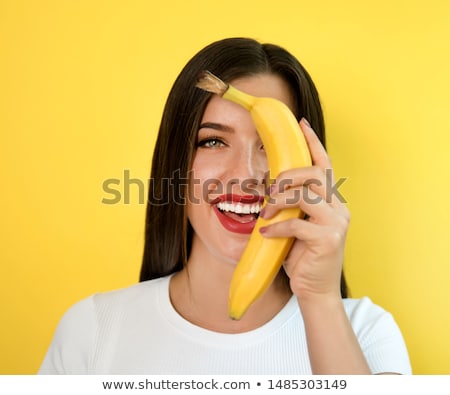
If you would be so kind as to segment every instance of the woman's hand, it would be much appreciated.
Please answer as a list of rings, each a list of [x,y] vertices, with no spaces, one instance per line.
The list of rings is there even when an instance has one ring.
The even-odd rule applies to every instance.
[[[302,314],[308,347],[309,357],[313,374],[371,374],[370,369],[346,313],[340,294],[340,280],[342,269],[345,242],[350,216],[341,196],[335,190],[330,160],[324,148],[307,122],[303,119],[300,124],[305,136],[311,153],[313,166],[286,171],[279,175],[271,192],[271,198],[265,209],[263,217],[270,218],[278,211],[287,207],[297,206],[307,214],[307,218],[281,221],[262,228],[262,234],[268,237],[294,237],[295,239],[284,265],[285,270],[290,279],[291,290],[296,295]],[[284,184],[290,184],[284,188],[279,187]]]
[[[290,279],[291,290],[298,298],[300,303],[318,297],[335,297],[340,298],[340,281],[344,252],[345,241],[350,217],[349,212],[340,195],[333,189],[334,183],[333,173],[330,160],[323,146],[307,121],[302,118],[300,126],[306,138],[312,157],[313,166],[285,171],[278,176],[271,192],[271,198],[264,211],[263,215],[266,219],[270,218],[283,208],[298,206],[308,216],[304,219],[292,219],[272,224],[262,229],[264,237],[294,237],[295,240],[283,266]]]

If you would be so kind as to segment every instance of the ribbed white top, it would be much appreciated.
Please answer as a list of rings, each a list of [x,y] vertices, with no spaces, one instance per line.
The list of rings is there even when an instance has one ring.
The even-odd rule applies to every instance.
[[[311,372],[302,318],[295,297],[291,298],[284,308],[269,322],[254,330],[239,334],[226,334],[214,332],[194,325],[178,314],[171,304],[169,296],[169,276],[155,280],[145,282],[120,290],[94,295],[74,305],[61,320],[39,373],[44,374],[263,374],[310,374]],[[408,355],[401,333],[392,316],[366,298],[344,300],[344,306],[373,373],[387,372],[411,373]]]

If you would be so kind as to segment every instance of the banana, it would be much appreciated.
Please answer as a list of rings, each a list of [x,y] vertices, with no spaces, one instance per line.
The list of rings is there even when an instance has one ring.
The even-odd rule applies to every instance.
[[[271,175],[278,176],[282,171],[311,165],[311,157],[303,134],[295,117],[289,108],[282,102],[276,99],[267,97],[256,97],[245,93],[224,82],[206,70],[198,81],[196,86],[202,89],[219,95],[246,108],[250,114],[264,146]],[[304,216],[299,207],[283,209],[268,221],[259,217],[245,249],[235,269],[230,286],[228,308],[231,319],[239,320],[244,314],[252,303],[260,297],[271,284],[279,271],[284,260],[293,242],[293,238],[264,238],[258,230],[263,226],[293,218],[298,218]]]

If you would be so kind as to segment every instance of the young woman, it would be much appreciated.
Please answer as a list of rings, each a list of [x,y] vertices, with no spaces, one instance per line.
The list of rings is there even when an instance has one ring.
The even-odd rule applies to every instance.
[[[325,150],[324,121],[317,91],[308,73],[290,53],[276,45],[264,44],[245,38],[230,38],[210,44],[191,59],[177,78],[167,100],[154,153],[147,212],[145,245],[140,283],[125,289],[95,295],[75,305],[63,317],[39,373],[91,374],[331,374],[411,373],[408,355],[401,333],[392,316],[366,298],[348,299],[342,268],[349,213],[339,196],[329,195],[325,187],[333,184],[330,160]],[[248,112],[240,106],[195,87],[198,76],[203,70],[208,70],[233,86],[252,95],[274,97],[288,105],[296,116],[307,141],[313,161],[313,166],[289,170],[279,175],[270,191],[271,200],[261,213],[261,198],[266,192],[265,178],[268,166],[264,148]],[[294,237],[295,241],[275,281],[238,322],[229,318],[227,309],[229,285],[236,265],[259,215],[270,219],[278,210],[297,205],[307,214],[305,218],[276,223],[260,230],[265,237]],[[279,187],[287,182],[290,188]]]

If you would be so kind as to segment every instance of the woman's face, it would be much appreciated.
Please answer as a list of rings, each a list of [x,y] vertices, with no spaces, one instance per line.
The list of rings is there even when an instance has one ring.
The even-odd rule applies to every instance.
[[[205,110],[198,133],[190,177],[190,193],[188,205],[188,217],[194,231],[192,254],[207,261],[213,258],[231,263],[237,263],[248,241],[262,205],[265,189],[264,180],[268,168],[265,151],[249,112],[239,105],[214,95],[209,102]],[[293,102],[289,88],[285,81],[278,76],[271,74],[261,74],[232,81],[232,85],[245,92],[257,96],[273,97],[285,102],[292,110]]]

